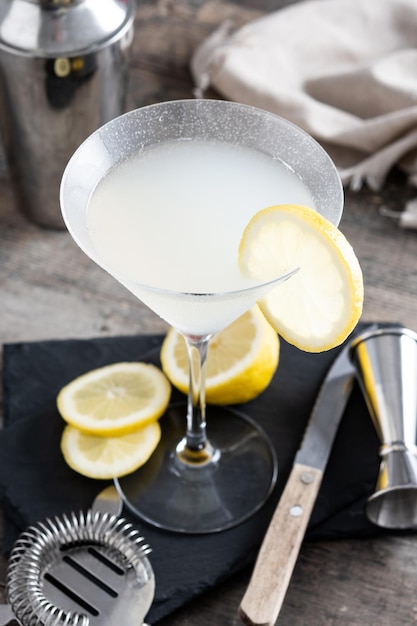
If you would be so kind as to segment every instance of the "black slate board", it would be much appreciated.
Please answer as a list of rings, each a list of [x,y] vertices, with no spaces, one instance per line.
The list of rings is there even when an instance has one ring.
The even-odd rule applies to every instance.
[[[0,494],[5,514],[5,553],[9,552],[18,535],[27,525],[56,514],[89,508],[96,495],[108,483],[84,478],[67,467],[60,453],[59,444],[63,423],[57,411],[55,401],[59,389],[73,378],[91,369],[118,361],[146,361],[159,365],[159,353],[162,337],[158,335],[9,344],[5,345],[3,375],[5,428],[0,434]],[[153,549],[151,560],[157,580],[156,597],[147,619],[153,624],[193,598],[253,562],[271,516],[287,479],[306,424],[321,382],[339,349],[317,355],[304,353],[281,341],[280,365],[271,385],[260,397],[238,408],[260,423],[273,442],[278,455],[279,473],[276,487],[267,504],[251,519],[231,530],[211,535],[179,535],[154,528],[144,522],[134,520]],[[330,539],[372,536],[382,532],[366,520],[364,509],[367,497],[373,492],[379,465],[377,439],[359,388],[355,385],[338,432],[305,539]],[[173,402],[184,398],[175,390]],[[208,407],[208,429],[210,422],[210,411],[216,407]]]

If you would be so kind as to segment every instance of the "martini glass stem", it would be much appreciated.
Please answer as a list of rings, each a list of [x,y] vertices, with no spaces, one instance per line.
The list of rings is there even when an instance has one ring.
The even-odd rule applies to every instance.
[[[188,464],[200,464],[208,462],[213,456],[213,450],[207,439],[206,428],[206,409],[205,388],[206,366],[208,347],[211,335],[199,336],[192,336],[184,335],[187,349],[189,368],[189,387],[187,405],[187,427],[185,436],[177,446],[177,454],[180,460]]]

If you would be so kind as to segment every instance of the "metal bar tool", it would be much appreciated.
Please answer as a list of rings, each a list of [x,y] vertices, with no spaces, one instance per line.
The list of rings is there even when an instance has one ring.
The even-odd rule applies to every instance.
[[[401,326],[381,328],[365,332],[352,342],[351,357],[357,371],[357,377],[368,407],[380,444],[381,463],[375,491],[368,501],[366,511],[369,520],[377,525],[386,528],[406,529],[417,528],[417,333]]]
[[[127,626],[137,626],[143,622],[153,600],[155,584],[154,574],[147,556],[151,550],[135,527],[119,515],[122,503],[115,489],[112,485],[96,498],[92,508],[86,513],[64,515],[40,522],[28,528],[18,539],[11,553],[7,577],[8,608],[1,607],[7,619],[12,616],[22,626],[113,626],[118,623]]]

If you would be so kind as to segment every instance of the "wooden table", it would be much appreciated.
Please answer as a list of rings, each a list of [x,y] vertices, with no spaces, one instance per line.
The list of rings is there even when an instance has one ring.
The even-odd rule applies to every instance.
[[[0,274],[1,296],[0,343],[57,338],[104,336],[123,334],[164,332],[166,325],[89,260],[75,245],[66,231],[46,231],[30,223],[17,211],[3,158],[0,162]],[[284,626],[390,626],[417,624],[417,538],[412,536],[391,536],[374,540],[307,543],[303,546],[278,623]],[[237,26],[260,15],[292,3],[285,0],[144,0],[138,7],[128,104],[132,108],[158,101],[192,96],[192,85],[188,67],[189,58],[196,45],[227,17],[233,17]],[[407,186],[401,176],[393,176],[380,194],[364,189],[359,194],[347,191],[345,210],[341,227],[355,249],[363,267],[366,293],[363,320],[397,321],[417,331],[417,231],[404,231],[379,213],[382,204],[398,211],[407,199],[417,194]],[[160,626],[238,626],[237,608],[251,572],[245,571],[162,622]],[[5,560],[1,563],[0,580],[4,580]]]

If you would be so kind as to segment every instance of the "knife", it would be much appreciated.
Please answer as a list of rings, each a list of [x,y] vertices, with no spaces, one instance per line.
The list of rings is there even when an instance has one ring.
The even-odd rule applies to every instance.
[[[240,619],[248,626],[274,626],[285,596],[312,510],[317,497],[332,445],[355,379],[355,369],[349,358],[349,343],[341,351],[330,368],[321,387],[288,480],[272,518],[259,552],[251,578],[239,608]]]

